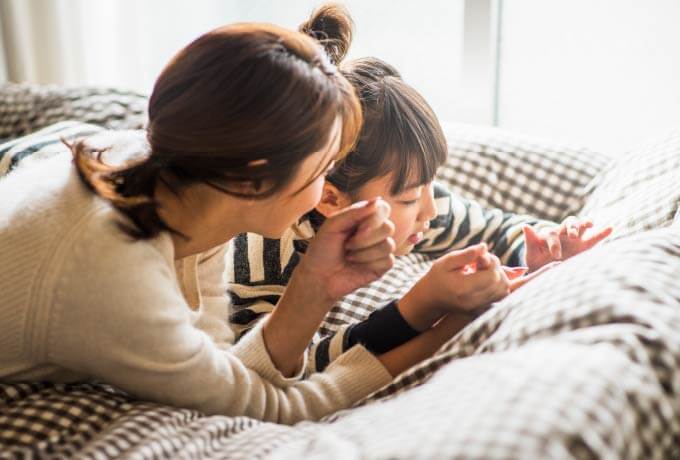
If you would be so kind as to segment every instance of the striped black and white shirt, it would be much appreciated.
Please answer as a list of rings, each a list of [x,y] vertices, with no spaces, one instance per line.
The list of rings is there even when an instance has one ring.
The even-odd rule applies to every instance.
[[[301,257],[305,252],[309,241],[314,235],[323,221],[323,217],[313,211],[300,221],[297,231],[290,229],[279,239],[269,239],[253,233],[241,234],[234,239],[228,258],[229,290],[233,308],[230,321],[238,339],[250,330],[260,320],[273,311]],[[518,266],[524,264],[524,240],[522,230],[523,226],[530,225],[540,228],[556,224],[528,216],[506,213],[499,209],[485,209],[478,203],[453,194],[442,185],[435,183],[433,189],[437,212],[421,242],[415,246],[414,251],[436,256],[482,242],[486,242],[491,252],[498,256],[505,266]],[[331,362],[356,343],[361,342],[371,351],[381,353],[404,343],[417,334],[400,315],[394,302],[377,310],[362,322],[344,326],[327,336],[317,335],[310,347],[307,373],[321,371]]]

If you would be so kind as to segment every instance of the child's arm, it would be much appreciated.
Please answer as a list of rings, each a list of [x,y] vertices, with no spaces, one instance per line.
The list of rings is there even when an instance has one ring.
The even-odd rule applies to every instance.
[[[232,311],[229,320],[237,342],[260,322],[272,313],[284,292],[294,270],[302,256],[296,247],[297,243],[292,232],[285,234],[281,240],[266,239],[254,234],[241,234],[236,237],[227,256],[230,276],[227,292],[232,302]],[[317,334],[301,364],[301,372],[295,377],[322,371],[355,344],[360,343],[375,354],[383,353],[403,344],[420,333],[411,327],[404,319],[393,302],[380,308],[365,320],[358,323],[343,326],[332,334],[321,336]]]
[[[465,199],[450,192],[441,184],[433,183],[433,191],[438,211],[438,215],[430,223],[430,229],[425,233],[423,241],[416,246],[415,251],[440,255],[455,249],[461,249],[482,242],[487,243],[490,251],[500,259],[503,265],[514,266],[524,265],[524,253],[525,247],[522,227],[531,226],[536,230],[558,226],[554,222],[540,220],[530,216],[506,213],[499,209],[490,209],[482,207],[478,202]]]
[[[403,299],[381,307],[363,321],[343,326],[334,332],[325,336],[317,334],[308,350],[308,356],[301,364],[296,378],[323,370],[358,342],[377,356],[396,349],[428,329],[446,313],[460,313],[482,307],[505,296],[507,292],[530,280],[534,276],[516,280],[517,273],[502,271],[498,259],[488,253],[484,244],[456,251],[443,256]],[[285,273],[292,273],[300,256],[291,258],[287,266],[278,275],[259,283],[255,282],[247,283],[251,276],[245,268],[249,253],[254,264],[253,254],[261,250],[261,257],[271,263],[275,258],[269,251],[281,252],[281,247],[271,242],[264,244],[254,235],[248,237],[241,235],[235,242],[233,254],[237,283],[232,282],[228,288],[233,304],[231,323],[237,334],[237,341],[272,312],[285,289],[285,285],[273,283],[286,281]],[[473,261],[479,270],[464,274],[462,268]],[[463,314],[461,318],[471,320],[472,316]]]
[[[403,317],[396,304],[392,302],[378,309],[366,319],[358,323],[344,325],[334,332],[323,336],[318,333],[308,349],[308,355],[301,364],[303,373],[298,374],[298,378],[316,372],[321,372],[332,362],[357,343],[363,344],[367,349],[375,354],[384,353],[405,343],[419,334]],[[232,312],[230,322],[238,341],[250,331],[259,322],[272,313],[286,286],[274,285],[258,285],[230,284],[228,290],[232,300]]]

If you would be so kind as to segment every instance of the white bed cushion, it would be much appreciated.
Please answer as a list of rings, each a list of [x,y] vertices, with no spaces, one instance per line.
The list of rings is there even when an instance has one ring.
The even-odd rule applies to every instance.
[[[611,160],[608,156],[578,145],[572,145],[496,128],[461,124],[443,124],[449,147],[448,162],[438,171],[438,180],[449,185],[452,191],[466,198],[476,200],[485,206],[519,214],[528,214],[545,220],[562,221],[566,216],[579,212],[585,200],[586,187]]]
[[[614,226],[613,239],[655,228],[665,227],[673,222],[680,204],[680,130],[663,137],[646,143],[629,151],[610,165],[592,181],[587,190],[589,195],[580,214],[591,218],[599,224],[609,224]]]

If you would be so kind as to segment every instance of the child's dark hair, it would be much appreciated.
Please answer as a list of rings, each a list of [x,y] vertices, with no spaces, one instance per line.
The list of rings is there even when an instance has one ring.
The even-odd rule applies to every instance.
[[[437,168],[445,162],[447,155],[447,143],[441,127],[432,109],[418,92],[403,81],[398,71],[390,65],[376,58],[362,58],[340,64],[348,51],[352,38],[352,19],[343,7],[335,5],[325,5],[312,13],[311,18],[300,26],[300,30],[319,40],[334,63],[339,64],[340,71],[354,87],[360,99],[364,121],[359,138],[353,150],[329,172],[326,179],[340,190],[352,196],[362,187],[372,180],[391,174],[393,178],[390,193],[395,196],[410,187],[433,181]]]

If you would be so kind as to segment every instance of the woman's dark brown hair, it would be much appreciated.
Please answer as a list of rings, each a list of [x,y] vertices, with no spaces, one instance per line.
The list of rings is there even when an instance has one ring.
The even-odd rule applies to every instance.
[[[173,231],[158,215],[158,204],[154,197],[157,182],[161,181],[176,194],[189,184],[203,182],[230,195],[253,198],[268,197],[284,188],[296,174],[302,161],[328,144],[333,125],[338,116],[342,119],[341,145],[338,157],[342,157],[355,143],[361,124],[361,110],[353,88],[337,70],[317,41],[304,34],[265,24],[235,24],[216,29],[196,39],[173,58],[158,77],[149,101],[147,136],[151,152],[144,159],[117,167],[106,165],[101,159],[101,151],[92,151],[84,140],[70,145],[78,173],[87,186],[132,220],[134,226],[124,226],[124,230],[133,237],[141,239],[153,238],[164,230]],[[259,189],[255,194],[242,194],[229,184],[251,182]],[[327,165],[319,165],[315,177],[324,172]]]
[[[331,171],[325,178],[340,190],[352,196],[370,181],[392,174],[391,194],[396,195],[410,187],[433,181],[437,168],[445,162],[448,150],[446,140],[438,120],[432,109],[418,92],[403,81],[398,71],[390,65],[376,58],[364,58],[341,63],[350,46],[352,38],[352,20],[346,10],[339,6],[327,5],[313,12],[309,20],[300,26],[300,30],[319,40],[326,49],[330,57],[339,67],[341,72],[351,83],[359,95],[364,121],[359,139],[353,149]]]

